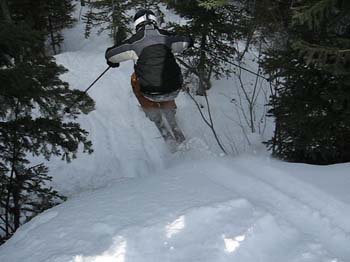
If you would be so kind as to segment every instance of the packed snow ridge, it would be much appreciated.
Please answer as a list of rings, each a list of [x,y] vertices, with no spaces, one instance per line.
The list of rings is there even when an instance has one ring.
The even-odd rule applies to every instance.
[[[116,70],[110,71],[89,93],[96,101],[96,111],[79,119],[83,127],[89,131],[96,151],[91,155],[82,155],[70,165],[57,161],[50,162],[51,173],[54,177],[54,187],[69,197],[68,201],[41,214],[20,228],[12,238],[0,248],[0,262],[129,262],[186,261],[217,262],[223,261],[256,262],[350,262],[350,256],[350,165],[346,164],[323,167],[279,162],[268,157],[258,145],[250,149],[243,142],[232,145],[240,151],[247,153],[237,157],[222,156],[210,132],[200,118],[195,105],[184,93],[178,99],[178,121],[188,139],[185,149],[174,154],[170,153],[154,125],[143,115],[130,88],[130,76],[133,68],[132,63],[124,63]],[[111,42],[106,36],[94,36],[88,40],[78,39],[82,34],[80,25],[66,32],[65,52],[57,56],[57,61],[70,70],[63,77],[73,88],[84,89],[105,69],[104,52]],[[233,89],[227,88],[227,80],[215,82],[209,96],[218,130],[225,130],[221,137],[226,145],[231,141],[245,141],[240,125],[236,126],[225,117],[232,108]]]

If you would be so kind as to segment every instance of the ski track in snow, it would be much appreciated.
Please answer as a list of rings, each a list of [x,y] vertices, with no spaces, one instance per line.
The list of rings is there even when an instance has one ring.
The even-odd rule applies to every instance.
[[[243,156],[236,159],[224,158],[188,129],[183,130],[192,138],[188,141],[186,150],[170,154],[155,126],[145,117],[132,93],[130,86],[131,63],[126,63],[117,69],[112,69],[96,85],[89,94],[96,100],[96,110],[90,114],[79,118],[81,125],[90,132],[90,138],[94,144],[95,153],[91,155],[82,155],[68,167],[57,160],[50,163],[55,183],[60,191],[69,195],[70,200],[40,215],[21,227],[7,243],[0,247],[0,262],[117,262],[163,261],[242,262],[350,262],[350,205],[310,184],[294,177],[283,168],[288,164],[261,157]],[[81,50],[63,53],[56,60],[70,70],[62,77],[74,87],[83,90],[106,68],[103,53],[106,41],[102,39],[95,43],[83,42]],[[188,126],[190,114],[180,109],[179,122]],[[180,104],[184,105],[188,101],[180,95]],[[193,130],[199,130],[207,127],[195,126]],[[294,172],[304,172],[301,168],[294,168]]]
[[[317,239],[325,250],[329,250],[333,254],[338,254],[345,258],[349,258],[350,254],[350,247],[349,249],[350,237],[349,230],[350,222],[348,218],[350,218],[349,207],[329,197],[323,197],[317,200],[316,199],[305,201],[298,196],[307,197],[305,193],[312,188],[299,182],[294,179],[290,179],[279,170],[273,170],[269,167],[261,169],[265,171],[256,176],[256,168],[250,167],[249,163],[245,163],[244,167],[239,163],[235,167],[235,171],[240,173],[239,178],[239,185],[232,180],[228,183],[227,175],[220,175],[228,172],[221,172],[213,178],[213,182],[218,183],[239,193],[247,199],[266,209],[279,219],[287,223],[312,239]],[[261,174],[265,172],[270,172],[274,175],[272,179],[266,182],[266,176]],[[318,197],[323,196],[322,192],[317,192]],[[282,176],[285,183],[279,183]],[[277,180],[277,183],[270,182]],[[261,162],[262,167],[265,164]],[[321,207],[326,204],[325,208]],[[291,189],[295,190],[291,193]],[[293,185],[296,187],[289,187]],[[323,200],[327,202],[320,202]]]
[[[18,233],[5,245],[4,252],[0,247],[0,262],[7,256],[13,261],[51,261],[55,262],[126,261],[243,261],[340,262],[348,262],[350,257],[349,245],[350,241],[349,231],[350,221],[343,218],[349,217],[349,206],[316,189],[282,172],[277,162],[250,157],[238,159],[215,159],[204,161],[187,162],[177,166],[163,170],[161,174],[153,176],[122,181],[97,192],[85,193],[45,213],[22,227]],[[11,248],[21,248],[21,252],[17,253]],[[271,174],[266,177],[264,173]]]

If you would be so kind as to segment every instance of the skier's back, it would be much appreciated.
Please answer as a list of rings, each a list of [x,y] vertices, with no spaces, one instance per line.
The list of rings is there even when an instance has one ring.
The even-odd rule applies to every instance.
[[[177,142],[182,142],[184,137],[178,128],[175,121],[176,105],[174,100],[177,96],[182,86],[183,82],[181,70],[175,59],[173,53],[178,53],[192,46],[192,38],[174,35],[164,30],[158,28],[156,18],[153,12],[148,10],[141,10],[134,16],[134,22],[136,29],[136,33],[121,44],[107,49],[106,54],[107,63],[112,67],[118,67],[119,63],[128,60],[136,60],[135,71],[132,76],[131,81],[134,93],[146,114],[151,120],[155,122],[165,139],[170,138],[171,133],[165,134],[162,125],[162,113],[166,118],[171,127],[174,137]]]

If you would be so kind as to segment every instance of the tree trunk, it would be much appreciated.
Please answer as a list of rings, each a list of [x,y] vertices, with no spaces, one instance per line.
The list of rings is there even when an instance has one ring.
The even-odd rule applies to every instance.
[[[51,15],[48,16],[49,28],[50,36],[51,40],[51,44],[53,51],[55,55],[57,54],[56,47],[55,39],[53,29],[51,17]]]
[[[15,231],[20,227],[21,209],[20,199],[21,185],[21,181],[20,176],[16,171],[16,177],[12,192],[13,198],[13,202],[14,206],[13,207],[14,225],[14,229]]]
[[[197,95],[204,96],[206,93],[207,87],[206,68],[205,60],[206,56],[205,50],[206,44],[206,35],[204,32],[202,35],[200,49],[200,59],[198,67],[198,71],[199,83],[198,89],[196,93]]]
[[[9,237],[11,235],[10,214],[10,208],[11,186],[12,181],[13,177],[13,172],[11,172],[10,180],[8,185],[7,186],[6,198],[4,210],[5,214],[5,231],[6,237]]]
[[[14,192],[18,192],[17,174],[16,170],[17,166],[18,156],[19,149],[18,148],[17,127],[16,124],[13,130],[13,139],[12,143],[13,145],[12,150],[11,169],[10,178],[8,186],[6,205],[6,221],[8,224],[6,230],[9,237],[15,232],[19,225],[20,210],[16,210],[17,207],[15,202],[19,202],[19,194]],[[18,119],[19,103],[17,100],[16,108],[14,112],[14,122],[17,123]],[[11,195],[12,199],[13,205],[11,205]],[[13,219],[11,222],[11,215],[13,215]],[[13,225],[11,224],[13,221]]]
[[[0,0],[0,6],[2,13],[2,14],[4,18],[6,23],[12,23],[12,20],[10,12],[8,6],[7,0]]]

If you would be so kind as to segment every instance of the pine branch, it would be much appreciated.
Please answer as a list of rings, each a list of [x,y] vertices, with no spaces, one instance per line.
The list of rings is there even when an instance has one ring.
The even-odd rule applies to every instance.
[[[6,23],[12,23],[12,17],[11,19],[10,9],[9,11],[7,0],[0,0],[0,7],[2,11],[2,14]]]
[[[339,74],[346,74],[346,75],[350,74],[346,69],[350,64],[350,49],[344,49],[333,47],[324,46],[315,44],[311,44],[302,40],[300,40],[292,44],[292,48],[299,51],[299,55],[303,57],[307,65],[313,64],[319,67],[327,69],[327,67],[335,69],[344,68],[341,70],[334,70],[334,73]]]
[[[304,6],[294,10],[296,11],[294,16],[293,17],[293,24],[296,25],[296,24],[303,25],[307,25],[309,29],[315,29],[313,28],[319,29],[321,25],[322,21],[323,21],[331,16],[333,10],[336,6],[337,5],[337,1],[333,0],[319,0],[318,2],[310,6]]]

